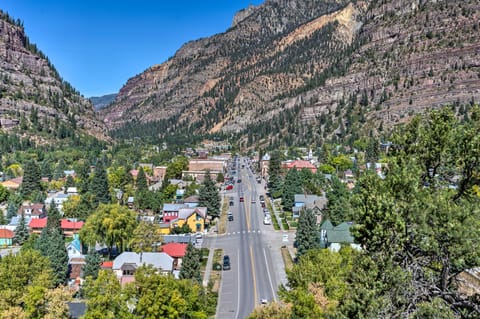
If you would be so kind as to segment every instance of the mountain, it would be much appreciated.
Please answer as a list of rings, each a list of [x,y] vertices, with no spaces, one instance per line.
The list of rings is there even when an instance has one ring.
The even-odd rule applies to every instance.
[[[90,97],[89,99],[92,103],[95,110],[99,110],[104,108],[110,104],[114,101],[117,95],[115,92],[114,94],[110,94],[97,97]]]
[[[129,80],[121,89],[113,104],[100,113],[114,136],[123,137],[176,134],[194,135],[213,133],[234,136],[246,145],[255,143],[316,144],[324,138],[348,138],[363,132],[378,132],[407,120],[415,114],[430,108],[446,104],[453,104],[461,115],[468,114],[468,107],[480,99],[479,31],[480,10],[478,1],[377,0],[365,1],[331,0],[268,0],[263,4],[240,11],[234,18],[232,26],[223,33],[187,43],[163,64],[153,66]]]
[[[0,130],[25,136],[31,137],[39,143],[43,143],[70,138],[77,138],[81,135],[88,135],[103,140],[107,139],[105,127],[102,122],[97,119],[90,101],[84,98],[67,82],[62,79],[50,61],[35,45],[31,43],[26,35],[21,21],[12,19],[8,14],[0,11]]]

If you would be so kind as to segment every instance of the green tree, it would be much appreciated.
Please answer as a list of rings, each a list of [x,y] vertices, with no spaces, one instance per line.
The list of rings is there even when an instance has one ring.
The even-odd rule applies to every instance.
[[[16,228],[14,232],[14,238],[13,240],[16,244],[21,245],[28,240],[29,236],[29,232],[26,223],[24,214],[22,212],[21,216],[21,220],[20,218],[19,224]]]
[[[140,192],[147,191],[148,189],[147,179],[143,168],[141,165],[139,170],[136,181],[136,185],[137,193]]]
[[[57,164],[53,174],[53,178],[54,180],[58,180],[64,177],[65,176],[64,171],[67,170],[67,167],[62,157]]]
[[[326,214],[326,218],[330,219],[333,224],[337,225],[345,221],[351,221],[352,217],[351,196],[350,192],[346,185],[339,179],[335,176],[332,176],[331,181],[330,188],[326,194],[327,199]]]
[[[82,195],[83,194],[89,191],[90,187],[90,165],[88,161],[83,161],[79,168],[77,176],[79,179],[79,191]]]
[[[303,193],[302,185],[302,181],[300,177],[299,172],[295,168],[289,170],[285,176],[285,180],[283,184],[282,195],[282,202],[283,206],[287,209],[291,209],[294,204],[294,195],[297,194]]]
[[[171,179],[175,178],[178,179],[182,177],[182,171],[188,170],[189,161],[187,157],[183,156],[175,156],[167,166],[166,173],[166,178]]]
[[[201,283],[202,278],[200,272],[200,261],[201,256],[200,251],[195,248],[190,242],[187,247],[186,253],[182,261],[182,267],[180,271],[179,278],[182,279],[191,279],[199,283]]]
[[[103,162],[99,160],[96,165],[90,188],[91,193],[95,196],[94,202],[98,205],[99,204],[105,204],[110,203],[111,199],[109,189],[107,173],[103,165]]]
[[[272,152],[270,159],[268,172],[269,178],[269,186],[271,193],[274,198],[279,198],[282,194],[283,185],[283,181],[281,175],[281,164],[280,153],[277,151]]]
[[[101,204],[94,213],[89,216],[86,221],[80,232],[80,237],[82,241],[88,245],[93,246],[97,243],[108,245],[110,255],[114,246],[121,251],[128,247],[128,244],[132,238],[133,232],[137,225],[136,216],[135,212],[123,206],[116,204]]]
[[[122,289],[116,276],[112,271],[100,270],[98,274],[98,279],[86,281],[86,285],[84,287],[84,292],[87,298],[87,309],[84,318],[89,319],[106,318],[104,319],[126,318],[130,318],[125,298],[122,294]]]
[[[40,173],[42,177],[44,177],[48,178],[49,182],[53,177],[53,175],[51,163],[49,160],[45,159],[46,160],[43,160],[40,166]]]
[[[212,180],[208,170],[205,174],[205,178],[200,189],[199,194],[199,205],[202,207],[207,207],[208,214],[215,217],[218,217],[220,212],[220,198],[219,193],[215,184]]]
[[[8,198],[10,195],[10,193],[8,189],[2,185],[0,183],[0,203],[4,203]]]
[[[317,224],[317,219],[315,214],[312,209],[307,209],[302,211],[299,218],[297,231],[296,233],[297,257],[300,257],[304,254],[311,249],[315,249],[320,247],[319,238],[319,230]]]
[[[23,197],[27,197],[31,195],[35,191],[41,191],[42,189],[40,182],[41,178],[40,169],[37,163],[33,160],[30,160],[25,163],[24,170],[24,174],[22,183],[21,188],[21,192]]]
[[[140,252],[150,252],[155,251],[161,242],[162,241],[162,237],[159,230],[159,226],[157,224],[141,221],[137,226],[134,231],[130,243],[130,247],[133,251]]]
[[[66,192],[69,187],[75,187],[76,185],[73,177],[71,176],[73,175],[68,175],[66,179],[65,186],[64,185],[65,191]]]
[[[89,276],[92,280],[96,280],[101,266],[102,260],[101,256],[95,251],[88,253],[85,259],[85,264],[82,268],[83,274],[83,278],[87,279]]]

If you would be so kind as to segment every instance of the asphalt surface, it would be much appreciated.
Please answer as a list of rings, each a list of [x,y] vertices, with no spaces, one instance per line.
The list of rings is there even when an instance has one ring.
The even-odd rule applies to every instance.
[[[234,216],[234,221],[229,221],[226,234],[212,238],[206,237],[203,245],[212,249],[222,248],[225,254],[230,256],[231,264],[231,269],[223,271],[217,310],[217,318],[222,318],[242,319],[248,317],[255,307],[260,305],[261,298],[272,302],[278,300],[277,293],[279,285],[286,282],[283,259],[281,257],[280,247],[288,243],[281,241],[285,233],[274,231],[272,225],[263,225],[263,210],[259,202],[259,195],[264,193],[263,184],[258,183],[246,164],[244,169],[240,168],[244,161],[240,158],[237,169],[237,178],[242,179],[241,183],[236,182],[233,190],[224,194],[226,199],[233,196],[235,205],[229,207]],[[238,200],[243,196],[244,202]],[[291,233],[288,237],[293,238]]]

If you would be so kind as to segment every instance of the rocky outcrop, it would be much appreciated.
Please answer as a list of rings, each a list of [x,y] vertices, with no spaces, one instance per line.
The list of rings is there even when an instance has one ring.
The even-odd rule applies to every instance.
[[[103,111],[103,116],[109,128],[120,128],[127,124],[166,120],[178,131],[183,127],[198,133],[219,132],[236,132],[250,134],[253,129],[262,131],[261,127],[271,127],[264,133],[255,133],[264,139],[280,133],[287,122],[281,114],[290,109],[295,117],[289,121],[296,121],[309,130],[313,129],[309,143],[320,140],[314,136],[326,137],[336,135],[343,137],[361,130],[376,131],[395,125],[428,108],[447,104],[462,105],[471,104],[480,99],[480,72],[478,60],[480,44],[480,10],[478,1],[468,0],[462,2],[413,0],[329,1],[289,0],[270,0],[261,5],[249,8],[237,14],[231,28],[224,33],[185,44],[173,57],[163,64],[152,67],[129,81],[121,90],[114,105]],[[302,135],[297,128],[284,129],[295,135]]]
[[[6,123],[22,123],[22,131],[29,131],[35,135],[35,131],[43,131],[42,137],[48,139],[48,135],[55,136],[61,125],[67,130],[86,133],[101,139],[107,139],[105,127],[102,122],[97,120],[91,103],[80,95],[71,85],[61,79],[58,73],[48,59],[35,45],[31,43],[25,34],[23,27],[19,21],[15,21],[0,10],[0,117]],[[9,125],[0,129],[14,129],[16,125]]]

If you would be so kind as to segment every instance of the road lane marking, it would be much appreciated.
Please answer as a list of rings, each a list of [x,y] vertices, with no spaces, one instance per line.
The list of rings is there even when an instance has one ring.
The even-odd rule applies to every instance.
[[[257,288],[255,272],[254,258],[253,253],[253,249],[251,245],[250,248],[251,261],[252,269],[252,275],[254,290],[254,309],[257,305]]]
[[[270,273],[269,268],[268,262],[267,260],[266,251],[264,247],[263,251],[265,260],[266,270],[267,268],[267,274],[269,281],[270,286],[275,303],[277,300],[276,295],[274,290]]]
[[[240,249],[237,249],[237,262],[238,266],[237,271],[237,288],[238,286],[237,293],[237,301],[236,314],[235,318],[238,319],[239,314],[240,302],[240,252],[239,254]]]

